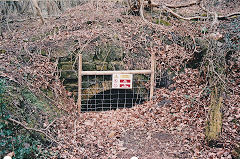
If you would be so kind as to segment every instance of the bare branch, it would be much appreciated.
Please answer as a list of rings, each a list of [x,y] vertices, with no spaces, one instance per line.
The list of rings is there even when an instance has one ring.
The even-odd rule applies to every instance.
[[[54,142],[60,145],[62,144],[60,143],[53,138],[53,137],[49,135],[45,132],[42,130],[37,129],[28,127],[22,123],[14,119],[10,118],[6,119],[8,120],[19,125],[23,127],[24,129],[33,131],[43,134],[48,138]]]
[[[189,7],[195,5],[199,5],[200,1],[198,0],[197,1],[186,4],[182,4],[177,6],[168,4],[165,4],[166,7],[171,8],[178,8]]]
[[[204,0],[200,0],[199,5],[200,8],[204,11],[210,14],[213,14],[214,16],[214,20],[215,22],[212,23],[215,23],[217,21],[215,20],[223,20],[230,17],[240,15],[240,12],[229,13],[228,15],[218,16],[218,13],[214,12],[210,12],[209,10],[204,7],[203,3],[200,3]]]
[[[32,0],[33,4],[37,11],[37,13],[40,18],[42,24],[46,23],[45,22],[41,12],[41,10],[38,5],[37,0]]]
[[[218,16],[219,21],[220,20],[234,16],[239,16],[240,14],[240,12],[233,12],[235,13],[231,13],[227,15],[223,16]]]
[[[180,19],[187,20],[194,20],[198,19],[196,20],[203,19],[207,19],[207,17],[198,16],[192,17],[184,17],[176,13],[172,10],[166,6],[165,5],[164,9],[169,12],[174,16]]]

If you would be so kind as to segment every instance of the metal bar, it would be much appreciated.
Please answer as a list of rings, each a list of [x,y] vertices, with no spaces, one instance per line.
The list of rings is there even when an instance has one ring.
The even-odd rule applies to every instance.
[[[123,71],[83,71],[82,70],[81,75],[105,75],[120,74],[151,74],[152,72],[152,70],[125,70]]]
[[[78,112],[81,113],[81,96],[82,82],[82,54],[79,54],[79,59],[78,74],[78,99],[77,104],[78,108]]]
[[[152,101],[154,90],[154,81],[155,67],[155,55],[156,54],[152,53],[151,58],[151,77],[150,81],[151,79],[150,83],[151,81],[150,90],[150,100]]]

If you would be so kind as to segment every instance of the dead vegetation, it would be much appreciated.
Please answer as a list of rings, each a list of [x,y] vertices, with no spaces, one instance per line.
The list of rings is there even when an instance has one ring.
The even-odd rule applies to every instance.
[[[203,1],[184,3],[173,2],[169,0],[156,5],[150,6],[151,11],[144,10],[143,2],[137,2],[131,7],[134,12],[139,12],[140,16],[134,16],[129,13],[128,6],[123,2],[112,2],[92,1],[69,10],[57,18],[45,18],[45,24],[39,27],[39,22],[35,20],[25,20],[19,23],[4,23],[2,40],[0,42],[0,59],[1,79],[5,79],[8,85],[27,89],[40,98],[46,98],[51,106],[63,112],[54,115],[54,119],[50,120],[51,112],[46,109],[47,115],[39,113],[43,118],[33,117],[35,122],[25,120],[28,113],[23,114],[12,111],[22,109],[18,98],[11,98],[7,113],[12,117],[8,120],[20,125],[24,128],[45,135],[52,144],[48,151],[56,152],[52,157],[73,158],[128,158],[135,156],[142,158],[239,158],[239,121],[240,115],[239,102],[239,30],[239,13],[231,8],[236,3],[223,1],[215,6]],[[162,76],[162,72],[166,71],[173,75],[173,83],[167,88],[156,88],[154,101],[128,109],[96,113],[91,112],[78,114],[70,92],[66,91],[59,78],[60,72],[57,67],[58,58],[69,54],[73,55],[81,53],[86,55],[101,44],[107,45],[110,41],[120,46],[125,55],[123,61],[126,69],[144,69],[150,67],[150,54],[155,53],[157,62],[157,76]],[[31,113],[37,105],[31,104]],[[11,97],[12,93],[8,91],[5,95]],[[152,5],[152,2],[147,2],[147,5]],[[29,107],[26,103],[23,108]],[[227,4],[230,8],[224,8]]]

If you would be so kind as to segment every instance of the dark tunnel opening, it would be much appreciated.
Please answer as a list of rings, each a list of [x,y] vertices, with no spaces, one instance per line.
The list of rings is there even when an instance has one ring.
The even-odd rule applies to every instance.
[[[109,89],[111,90],[107,90],[95,95],[89,99],[86,99],[82,101],[82,111],[100,111],[115,110],[121,108],[130,108],[136,105],[137,104],[142,104],[145,100],[142,96],[142,94],[137,93],[130,89]]]

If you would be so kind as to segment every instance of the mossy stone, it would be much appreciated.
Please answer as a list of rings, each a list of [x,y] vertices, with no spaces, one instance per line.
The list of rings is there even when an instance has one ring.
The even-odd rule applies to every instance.
[[[161,19],[156,19],[156,22],[154,23],[159,24],[166,26],[171,26],[171,23],[165,20]]]
[[[72,70],[72,65],[62,65],[61,69],[62,67],[62,70]]]
[[[4,54],[8,51],[5,50],[0,50],[0,54]]]
[[[47,52],[45,50],[41,50],[40,53],[42,56],[47,56]]]
[[[78,77],[75,72],[76,71],[62,71],[61,76],[62,80],[63,78],[66,79],[78,79]]]
[[[96,70],[96,66],[95,63],[83,63],[82,68],[82,70],[87,71],[92,71]]]

